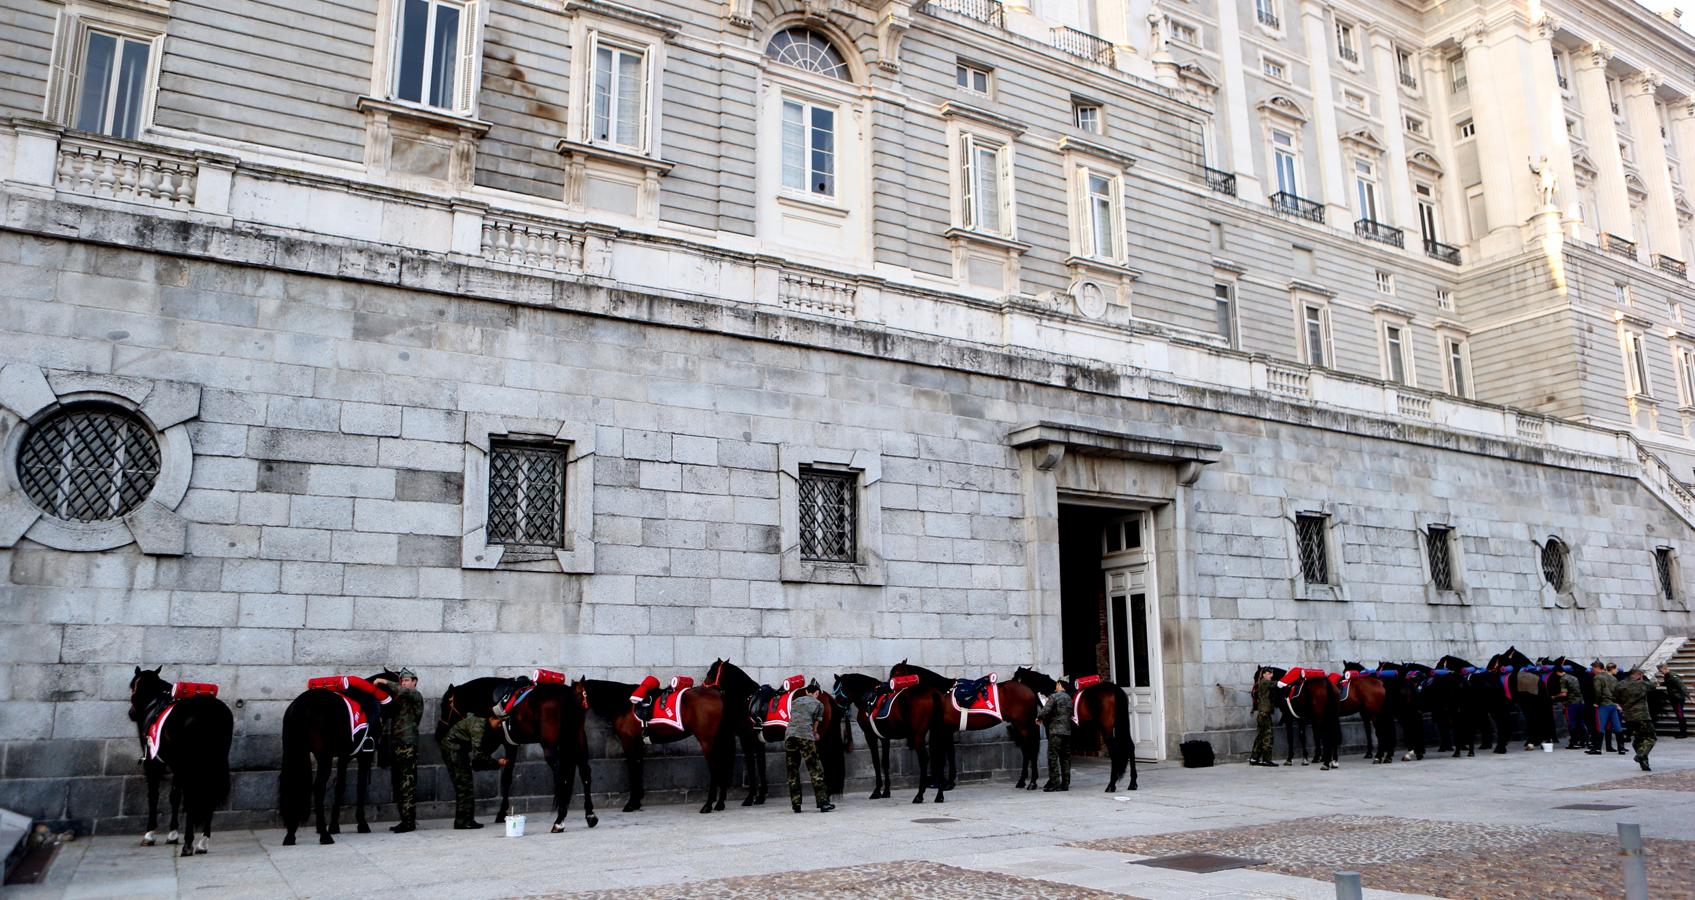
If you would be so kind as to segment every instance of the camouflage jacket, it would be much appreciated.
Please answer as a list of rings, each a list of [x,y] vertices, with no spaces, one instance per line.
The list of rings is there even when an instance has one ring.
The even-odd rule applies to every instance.
[[[419,728],[423,713],[424,701],[420,691],[391,683],[387,688],[392,697],[391,708],[387,721],[388,736],[392,747],[417,747]]]
[[[483,768],[490,764],[489,756],[499,744],[499,732],[491,732],[482,716],[472,715],[464,718],[452,726],[440,741],[443,758],[451,763],[458,758],[468,757],[474,768]]]
[[[1687,697],[1686,689],[1680,676],[1675,672],[1668,671],[1662,681],[1663,689],[1672,702],[1685,702]]]
[[[1253,690],[1253,710],[1256,716],[1268,716],[1273,714],[1275,709],[1275,681],[1262,680],[1255,683]]]
[[[1615,690],[1617,686],[1617,680],[1612,676],[1603,672],[1594,676],[1593,683],[1597,705],[1606,705],[1615,704]]]
[[[793,698],[790,703],[790,717],[784,738],[795,738],[808,741],[816,740],[818,736],[818,729],[823,719],[824,711],[820,701],[806,694],[802,694]]]
[[[1072,714],[1073,700],[1069,694],[1061,690],[1056,690],[1046,699],[1037,717],[1046,725],[1049,736],[1061,736],[1070,735],[1072,731]]]
[[[1561,677],[1561,689],[1565,694],[1563,702],[1570,705],[1578,705],[1584,702],[1580,682],[1576,675],[1568,672]]]
[[[1648,683],[1644,680],[1627,680],[1617,686],[1615,694],[1623,720],[1633,722],[1650,722],[1648,698]]]

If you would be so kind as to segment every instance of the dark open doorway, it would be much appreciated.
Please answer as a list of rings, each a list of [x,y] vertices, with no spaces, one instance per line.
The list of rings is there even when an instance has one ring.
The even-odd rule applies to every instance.
[[[1106,635],[1105,585],[1102,574],[1102,530],[1107,523],[1123,516],[1125,511],[1107,507],[1061,503],[1059,515],[1059,534],[1061,593],[1061,624],[1064,666],[1066,675],[1108,674]]]

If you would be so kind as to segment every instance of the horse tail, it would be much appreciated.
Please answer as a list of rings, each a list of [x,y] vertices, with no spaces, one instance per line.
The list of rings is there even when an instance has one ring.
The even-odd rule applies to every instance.
[[[828,789],[832,795],[841,795],[845,782],[845,757],[846,743],[844,736],[852,734],[845,728],[839,730],[833,727],[825,729],[820,740],[821,761]],[[842,717],[840,708],[835,709],[837,716]]]
[[[1130,709],[1127,693],[1120,687],[1115,698],[1117,708],[1114,716],[1111,765],[1112,771],[1111,780],[1115,782],[1123,776],[1127,765],[1132,771],[1132,784],[1134,784],[1135,749],[1130,719]]]
[[[279,808],[286,827],[291,831],[305,821],[310,805],[310,791],[312,776],[307,736],[299,719],[304,714],[295,703],[285,713],[282,732],[283,753],[279,781]]]

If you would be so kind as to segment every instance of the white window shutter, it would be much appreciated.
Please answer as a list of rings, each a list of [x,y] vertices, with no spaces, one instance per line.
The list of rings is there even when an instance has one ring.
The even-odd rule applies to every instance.
[[[1013,183],[1010,147],[1003,146],[996,151],[995,158],[997,169],[997,179],[1001,185],[1000,198],[1000,232],[1009,237],[1017,234],[1013,218]]]
[[[480,91],[482,17],[485,7],[483,0],[470,0],[462,6],[459,54],[455,83],[456,91],[454,110],[460,114],[470,116],[476,113],[476,102]]]
[[[46,119],[60,125],[69,125],[73,113],[73,107],[78,90],[78,79],[74,69],[76,60],[81,54],[80,44],[85,38],[79,17],[68,12],[60,14],[50,73],[49,90],[50,106],[46,111]]]
[[[1086,257],[1094,255],[1095,251],[1093,236],[1093,221],[1090,208],[1091,202],[1088,187],[1089,171],[1080,167],[1074,170],[1076,188],[1075,186],[1074,218],[1079,235],[1079,254]]]
[[[969,135],[964,135],[960,141],[961,167],[962,227],[974,228],[976,224],[973,204],[974,198],[973,160],[974,152],[973,141]]]

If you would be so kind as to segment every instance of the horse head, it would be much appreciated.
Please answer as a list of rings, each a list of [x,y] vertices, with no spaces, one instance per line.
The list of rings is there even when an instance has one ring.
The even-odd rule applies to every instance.
[[[156,700],[170,695],[173,685],[161,677],[162,666],[149,671],[136,666],[129,685],[130,697],[129,718],[135,722],[141,722],[146,715],[148,709]]]
[[[1055,679],[1029,667],[1018,667],[1015,672],[1012,681],[1023,683],[1039,694],[1052,694],[1057,687]]]
[[[1357,672],[1364,671],[1363,663],[1356,661],[1344,660],[1343,672]]]

